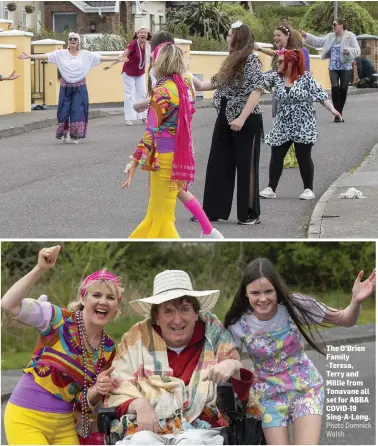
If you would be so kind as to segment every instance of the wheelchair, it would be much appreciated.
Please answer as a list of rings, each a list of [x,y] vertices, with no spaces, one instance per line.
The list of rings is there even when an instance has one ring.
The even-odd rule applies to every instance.
[[[217,385],[217,406],[219,411],[228,418],[229,423],[229,427],[223,427],[221,431],[224,440],[223,445],[267,445],[263,433],[261,422],[251,417],[246,417],[236,399],[232,384],[225,382]],[[117,419],[116,408],[100,408],[98,414],[98,423],[99,431],[105,435],[105,445],[112,445],[121,440],[120,435],[116,432],[112,432],[111,427],[112,421]]]

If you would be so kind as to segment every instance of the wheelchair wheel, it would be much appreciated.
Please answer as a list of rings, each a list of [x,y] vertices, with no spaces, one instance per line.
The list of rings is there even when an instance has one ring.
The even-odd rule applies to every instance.
[[[116,443],[117,442],[121,440],[120,436],[119,434],[115,432],[111,432],[109,438],[110,436],[110,445],[115,445]]]

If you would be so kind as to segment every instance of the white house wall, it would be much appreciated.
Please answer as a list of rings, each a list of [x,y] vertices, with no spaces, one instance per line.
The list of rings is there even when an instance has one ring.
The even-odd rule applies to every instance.
[[[141,14],[135,14],[135,25],[136,29],[142,26],[146,26],[150,28],[153,33],[159,31],[159,24],[165,22],[165,15],[166,2],[162,1],[149,1],[147,2],[140,2],[144,11],[146,11]],[[155,24],[155,29],[153,29],[153,25],[152,20]]]

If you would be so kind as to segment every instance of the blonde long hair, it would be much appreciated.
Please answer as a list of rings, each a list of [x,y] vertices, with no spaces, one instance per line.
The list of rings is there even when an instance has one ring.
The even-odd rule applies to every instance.
[[[155,76],[158,80],[166,76],[171,76],[175,74],[183,75],[187,72],[187,68],[185,63],[184,54],[183,50],[178,46],[174,44],[165,44],[160,50],[154,63]]]

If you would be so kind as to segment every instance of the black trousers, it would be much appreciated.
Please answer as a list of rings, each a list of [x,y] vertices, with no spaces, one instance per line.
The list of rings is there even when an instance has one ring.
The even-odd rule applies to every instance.
[[[313,190],[314,169],[314,165],[311,157],[311,153],[313,145],[312,143],[306,144],[294,142],[295,151],[299,166],[300,172],[304,186],[304,189],[308,189]],[[293,143],[293,141],[289,141],[280,146],[275,146],[271,148],[271,157],[269,169],[269,186],[275,192],[283,171],[284,159],[290,147]]]
[[[237,172],[237,220],[245,221],[249,218],[257,218],[260,214],[259,187],[259,165],[261,138],[263,130],[261,114],[249,116],[240,131],[232,131],[225,114],[227,102],[224,98],[221,104],[221,109],[216,121],[212,141],[211,149],[207,167],[203,206],[204,210],[208,217],[227,220],[231,213],[235,182],[235,176]]]
[[[341,115],[346,102],[349,85],[352,78],[353,70],[329,70],[330,79],[331,83],[332,95],[332,101],[335,108]]]

